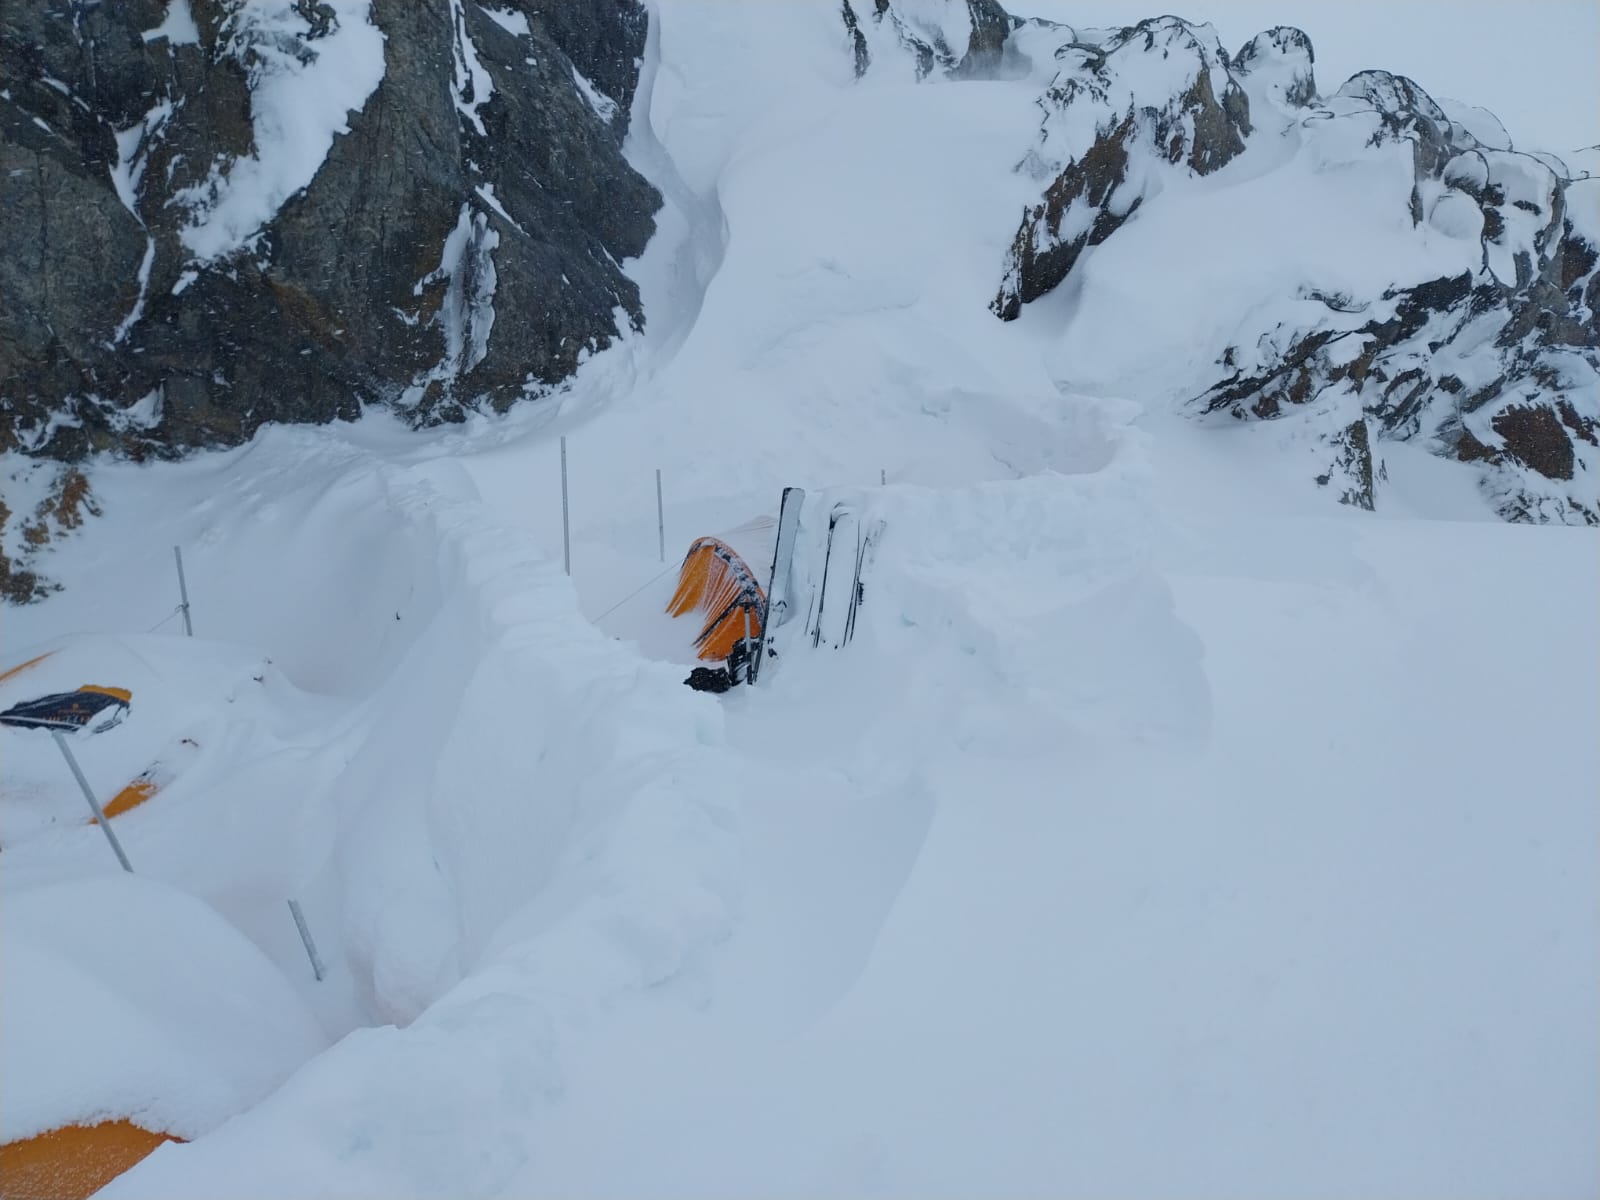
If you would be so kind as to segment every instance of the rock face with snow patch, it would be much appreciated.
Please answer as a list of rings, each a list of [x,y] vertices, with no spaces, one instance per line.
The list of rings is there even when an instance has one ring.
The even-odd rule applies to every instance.
[[[0,445],[65,459],[108,448],[139,456],[240,441],[265,421],[320,421],[356,415],[363,403],[394,404],[419,423],[455,419],[479,403],[501,407],[559,385],[589,353],[643,320],[637,290],[617,264],[643,251],[660,198],[620,154],[647,25],[635,0],[505,0],[485,7],[462,0],[126,0],[100,6],[53,1],[7,6],[0,16],[0,205]]]
[[[925,78],[937,70],[955,79],[998,73],[1005,60],[1008,36],[1019,22],[992,0],[842,0],[841,15],[854,52],[857,76],[865,75],[875,58],[911,56],[917,78]]]
[[[1220,168],[1241,152],[1250,129],[1248,100],[1228,70],[1228,56],[1208,27],[1195,27],[1174,17],[1161,17],[1121,30],[1100,42],[1069,40],[1056,51],[1059,72],[1039,103],[1045,114],[1038,142],[1023,161],[1023,169],[1047,184],[1041,200],[1023,215],[992,308],[1003,320],[1016,319],[1023,306],[1052,290],[1066,278],[1083,250],[1110,237],[1138,208],[1166,171],[1176,170],[1205,175]]]

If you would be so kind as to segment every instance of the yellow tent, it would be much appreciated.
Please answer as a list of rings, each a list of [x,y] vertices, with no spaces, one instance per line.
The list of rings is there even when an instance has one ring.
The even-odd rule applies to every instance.
[[[726,660],[745,637],[760,638],[767,599],[747,564],[729,545],[711,536],[695,540],[684,560],[677,588],[666,610],[674,618],[691,611],[706,613],[706,620],[695,642],[700,659],[711,661]]]
[[[139,1162],[164,1142],[183,1140],[138,1127],[127,1120],[111,1120],[88,1126],[69,1125],[0,1146],[0,1200],[84,1200]]]

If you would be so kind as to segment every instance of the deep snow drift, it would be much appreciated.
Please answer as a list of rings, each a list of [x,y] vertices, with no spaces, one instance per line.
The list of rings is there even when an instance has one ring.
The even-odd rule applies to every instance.
[[[632,126],[633,159],[668,198],[659,237],[637,264],[648,332],[589,362],[559,402],[422,436],[380,417],[324,429],[270,428],[241,450],[158,467],[100,464],[92,478],[104,514],[50,554],[62,593],[6,615],[3,669],[48,650],[50,658],[0,683],[0,703],[90,682],[134,691],[127,721],[78,745],[91,784],[108,792],[160,761],[166,785],[116,824],[139,878],[122,879],[45,734],[0,731],[1,972],[80,981],[140,1004],[106,1034],[169,1050],[124,1058],[77,1051],[44,981],[0,1008],[0,1049],[31,1038],[73,1064],[58,1085],[0,1080],[8,1138],[60,1121],[138,1114],[197,1141],[164,1147],[105,1191],[111,1196],[882,1195],[1590,1194],[1600,1189],[1596,813],[1600,563],[1592,530],[1500,524],[1467,469],[1403,444],[1387,448],[1388,503],[1362,513],[1309,484],[1325,447],[1297,425],[1198,427],[1133,378],[1205,351],[1173,312],[1160,362],[1103,318],[1051,298],[1008,325],[985,308],[1020,212],[1037,188],[997,129],[1032,129],[1039,77],[917,83],[911,63],[858,80],[832,5],[665,6],[655,14]],[[764,572],[781,486],[808,488],[799,573],[814,579],[820,522],[841,501],[884,523],[849,647],[811,650],[784,625],[762,685],[717,699],[682,688],[691,629],[660,614],[690,538],[723,535]],[[299,898],[332,973],[314,983],[283,901]],[[171,625],[173,544],[184,547],[196,639]],[[562,575],[559,434],[568,437],[573,578]],[[658,557],[654,469],[663,470],[667,562]]]

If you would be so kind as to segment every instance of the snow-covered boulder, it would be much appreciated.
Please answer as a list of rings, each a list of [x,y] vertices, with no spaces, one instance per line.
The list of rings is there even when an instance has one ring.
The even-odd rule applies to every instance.
[[[1600,275],[1593,181],[1565,178],[1559,161],[1486,145],[1411,80],[1371,70],[1349,80],[1306,127],[1315,144],[1328,144],[1337,169],[1360,169],[1348,148],[1357,144],[1377,154],[1385,144],[1410,144],[1409,217],[1417,243],[1440,239],[1473,245],[1478,266],[1364,297],[1309,288],[1297,304],[1278,307],[1278,319],[1224,349],[1216,364],[1224,373],[1195,400],[1202,411],[1272,419],[1297,409],[1335,409],[1354,396],[1380,438],[1419,441],[1445,456],[1482,465],[1484,492],[1507,519],[1600,524]],[[1372,496],[1357,487],[1355,502],[1370,508]],[[1494,134],[1481,118],[1473,126]]]
[[[1210,26],[1193,26],[1175,17],[1160,17],[1114,33],[1101,42],[1070,40],[1057,49],[1058,74],[1038,103],[1045,114],[1037,141],[1023,162],[1023,169],[1046,183],[1042,199],[1025,212],[1004,267],[1003,279],[990,308],[1004,320],[1016,319],[1022,307],[1065,281],[1084,249],[1109,239],[1171,172],[1210,174],[1240,154],[1250,127],[1248,98],[1229,70],[1228,57]]]

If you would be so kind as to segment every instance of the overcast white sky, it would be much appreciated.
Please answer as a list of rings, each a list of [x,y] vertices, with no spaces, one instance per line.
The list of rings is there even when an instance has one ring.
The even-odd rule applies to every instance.
[[[1328,94],[1359,69],[1380,68],[1411,77],[1430,93],[1490,109],[1500,118],[1518,148],[1565,152],[1600,142],[1600,0],[1001,0],[1009,11],[1088,26],[1125,25],[1163,12],[1214,25],[1230,54],[1261,30],[1280,24],[1298,26],[1310,36],[1315,50],[1318,88]]]

